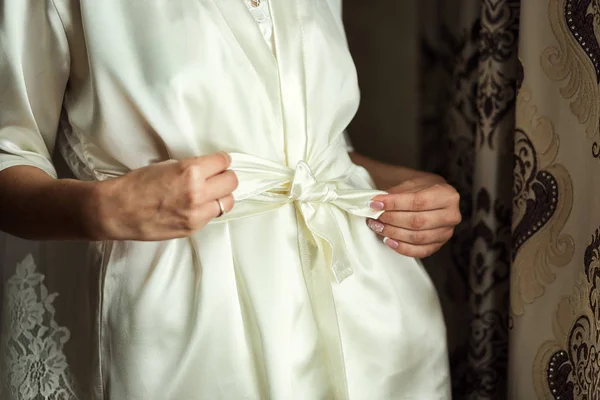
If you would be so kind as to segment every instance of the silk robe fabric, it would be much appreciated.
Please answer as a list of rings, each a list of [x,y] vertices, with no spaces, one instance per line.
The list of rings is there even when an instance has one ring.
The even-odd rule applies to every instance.
[[[55,1],[3,0],[0,36],[3,55],[0,91],[0,169],[31,164],[57,177],[51,156],[57,147],[78,179],[105,180],[157,161],[202,155],[223,150],[231,153],[240,181],[234,210],[190,237],[162,242],[111,241],[87,244],[87,255],[78,255],[82,244],[36,243],[34,257],[11,256],[8,245],[3,268],[9,282],[30,275],[41,285],[52,307],[52,328],[61,327],[62,340],[45,337],[42,344],[15,345],[13,329],[20,329],[21,338],[39,338],[41,330],[26,329],[43,321],[38,318],[28,325],[3,323],[3,361],[8,377],[7,398],[54,398],[62,389],[67,398],[98,399],[442,399],[449,398],[445,332],[436,292],[418,261],[391,252],[366,226],[364,217],[377,215],[368,208],[368,200],[377,194],[366,171],[352,164],[343,146],[342,133],[356,111],[359,97],[355,70],[345,40],[338,2],[332,0],[272,1],[276,58],[244,5],[238,0]],[[43,382],[34,380],[33,366],[49,348],[65,362],[48,362]],[[19,291],[8,284],[7,299],[19,298]],[[7,301],[5,315],[20,315],[10,307],[18,303]],[[66,111],[58,135],[61,105]]]

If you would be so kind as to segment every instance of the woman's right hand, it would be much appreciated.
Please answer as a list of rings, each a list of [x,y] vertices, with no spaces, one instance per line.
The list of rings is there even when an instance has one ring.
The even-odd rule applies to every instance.
[[[227,169],[232,161],[227,153],[222,152],[205,156],[192,158],[179,161],[171,160],[150,165],[130,172],[118,178],[101,182],[97,186],[97,194],[90,229],[94,231],[93,236],[100,240],[123,240],[156,241],[189,236],[220,215],[221,211],[218,201],[219,199],[227,212],[232,209],[234,201],[232,194],[238,183],[235,173]]]

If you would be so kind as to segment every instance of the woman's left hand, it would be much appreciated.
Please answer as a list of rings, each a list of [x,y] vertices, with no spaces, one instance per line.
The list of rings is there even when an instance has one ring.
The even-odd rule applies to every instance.
[[[378,220],[369,219],[367,223],[372,230],[382,237],[387,246],[399,253],[410,257],[421,258],[427,257],[439,250],[453,235],[455,226],[461,222],[461,214],[459,208],[459,193],[440,176],[427,173],[422,173],[388,190],[388,194],[378,196],[373,199],[371,207],[377,210],[385,210]]]

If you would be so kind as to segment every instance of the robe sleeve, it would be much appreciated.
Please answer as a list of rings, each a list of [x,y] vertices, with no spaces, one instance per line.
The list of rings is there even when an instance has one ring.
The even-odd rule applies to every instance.
[[[60,18],[52,0],[2,0],[0,4],[0,170],[19,165],[26,165],[40,168],[51,176],[56,178],[56,171],[50,158],[55,144],[57,127],[68,77],[70,61],[67,38]]]

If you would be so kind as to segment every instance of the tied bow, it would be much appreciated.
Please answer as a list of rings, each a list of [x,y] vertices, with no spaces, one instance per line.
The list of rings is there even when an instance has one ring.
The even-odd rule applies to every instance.
[[[327,246],[318,246],[327,252],[326,257],[337,282],[340,283],[354,273],[350,256],[352,250],[348,244],[351,240],[349,231],[340,227],[347,223],[346,216],[340,210],[352,215],[363,217],[378,218],[382,212],[372,210],[369,206],[370,199],[385,192],[369,189],[354,188],[349,182],[349,178],[356,170],[357,166],[348,161],[332,157],[321,162],[317,162],[314,171],[306,161],[299,161],[295,169],[259,157],[238,153],[231,153],[232,163],[230,168],[236,172],[240,183],[234,194],[236,202],[233,210],[213,222],[218,223],[261,214],[275,209],[291,202],[295,203],[316,242],[323,241]],[[336,177],[327,179],[319,179],[332,169],[336,163],[347,163],[344,173]]]
[[[304,203],[310,203],[314,202],[319,203],[327,203],[332,202],[338,198],[336,187],[333,183],[323,182],[318,182],[306,162],[300,161],[297,166],[294,175],[291,185],[289,196],[292,200]]]

